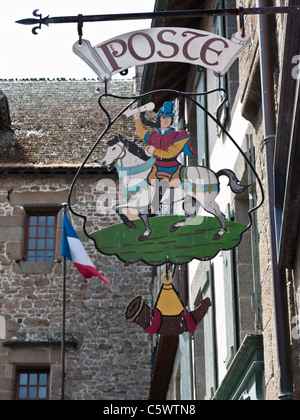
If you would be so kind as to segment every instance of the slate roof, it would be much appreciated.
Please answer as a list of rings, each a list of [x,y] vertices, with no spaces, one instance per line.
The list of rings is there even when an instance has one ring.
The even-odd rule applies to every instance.
[[[98,105],[99,95],[104,92],[104,85],[97,80],[35,79],[28,80],[0,80],[0,127],[8,128],[9,114],[5,112],[6,97],[8,101],[12,132],[0,132],[0,164],[57,165],[63,164],[72,165],[80,165],[106,126],[107,118]],[[119,133],[128,139],[133,139],[135,135],[135,125],[133,119],[122,116],[97,148],[91,158],[100,160],[104,154],[106,149],[105,142]],[[135,83],[134,79],[121,79],[111,81],[108,86],[108,93],[124,96],[133,96]],[[105,98],[105,105],[113,117],[131,101],[112,98]]]

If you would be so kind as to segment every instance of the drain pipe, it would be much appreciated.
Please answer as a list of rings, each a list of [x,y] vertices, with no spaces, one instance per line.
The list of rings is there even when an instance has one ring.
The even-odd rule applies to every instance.
[[[272,58],[272,45],[271,38],[272,32],[268,15],[259,15],[259,34],[260,56],[261,79],[262,101],[264,124],[264,141],[266,153],[267,176],[268,184],[269,209],[271,240],[273,283],[275,310],[276,336],[278,354],[279,382],[279,394],[278,398],[281,400],[294,400],[291,355],[290,336],[288,310],[288,306],[285,270],[279,267],[277,262],[276,235],[275,212],[275,199],[274,166],[274,157],[276,130],[275,101],[274,88]],[[269,2],[265,0],[258,0],[258,7],[267,7]]]

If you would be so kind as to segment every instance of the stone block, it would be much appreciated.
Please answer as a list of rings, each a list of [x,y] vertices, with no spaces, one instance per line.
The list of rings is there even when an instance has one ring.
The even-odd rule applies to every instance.
[[[8,242],[6,248],[6,254],[8,259],[12,261],[22,259],[23,255],[23,243],[21,242]]]
[[[17,215],[19,216],[0,216],[0,228],[5,227],[22,227],[24,224],[24,217],[21,215]]]
[[[22,242],[24,239],[24,228],[22,227],[1,227],[0,230],[0,243],[15,242]]]
[[[47,208],[55,206],[60,207],[62,203],[67,201],[69,190],[65,189],[66,190],[52,192],[48,191],[39,192],[33,191],[17,192],[13,191],[11,195],[11,206],[20,206],[36,208],[39,207],[45,207]]]

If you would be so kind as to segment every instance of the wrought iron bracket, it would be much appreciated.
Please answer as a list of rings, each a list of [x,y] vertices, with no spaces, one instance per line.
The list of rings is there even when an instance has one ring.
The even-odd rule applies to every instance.
[[[83,16],[79,15],[75,16],[53,17],[48,16],[43,18],[38,9],[34,10],[33,15],[40,19],[34,19],[32,18],[19,20],[15,22],[17,23],[25,25],[36,25],[32,30],[33,34],[37,35],[43,24],[44,25],[49,26],[49,24],[68,23],[78,23],[79,19],[82,19],[82,23],[87,22],[102,22],[113,21],[136,20],[140,20],[160,18],[179,18],[194,17],[192,18],[210,16],[229,16],[233,15],[237,16],[241,16],[241,8],[235,8],[233,9],[222,9],[200,10],[167,11],[161,12],[138,13],[122,14],[92,15]],[[242,11],[243,15],[281,14],[290,13],[300,13],[300,5],[298,6],[276,7],[254,8],[243,8]]]

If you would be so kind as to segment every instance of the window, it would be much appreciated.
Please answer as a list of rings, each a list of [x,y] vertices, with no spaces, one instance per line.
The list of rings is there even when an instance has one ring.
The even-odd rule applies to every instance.
[[[49,400],[49,370],[21,370],[17,372],[17,379],[16,400]]]
[[[28,213],[27,218],[26,241],[25,260],[31,262],[50,262],[54,261],[55,251],[56,228],[57,218],[57,213]]]

